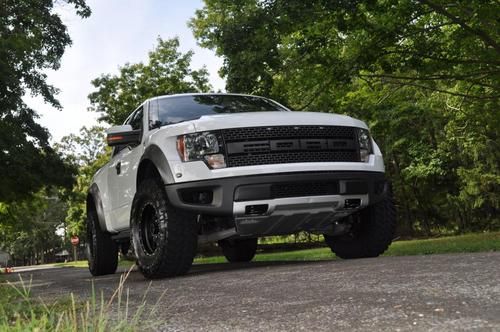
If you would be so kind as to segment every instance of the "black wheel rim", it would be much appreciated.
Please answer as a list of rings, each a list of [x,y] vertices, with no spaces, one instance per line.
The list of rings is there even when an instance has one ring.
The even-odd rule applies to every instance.
[[[142,210],[141,214],[140,227],[140,238],[141,242],[144,252],[148,255],[154,254],[158,247],[158,244],[160,240],[160,229],[158,219],[157,212],[155,208],[152,204],[146,204]]]

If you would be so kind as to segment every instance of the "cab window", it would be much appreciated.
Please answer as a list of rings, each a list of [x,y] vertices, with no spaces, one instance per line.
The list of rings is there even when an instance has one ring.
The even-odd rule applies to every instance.
[[[130,124],[134,130],[142,130],[143,124],[143,107],[141,107],[134,113],[130,120]]]

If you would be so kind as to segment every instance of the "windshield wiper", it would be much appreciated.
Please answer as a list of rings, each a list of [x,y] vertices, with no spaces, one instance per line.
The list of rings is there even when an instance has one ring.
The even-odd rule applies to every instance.
[[[191,119],[187,119],[174,122],[165,122],[161,123],[160,127],[163,127],[164,126],[176,124],[188,121],[199,119],[200,118],[195,118]]]

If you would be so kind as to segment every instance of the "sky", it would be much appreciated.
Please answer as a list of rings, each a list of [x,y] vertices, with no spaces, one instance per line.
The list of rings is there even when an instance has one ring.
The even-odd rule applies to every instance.
[[[61,67],[56,71],[47,71],[49,83],[61,90],[57,97],[64,110],[59,111],[44,103],[42,99],[26,96],[25,100],[27,104],[38,112],[40,116],[38,122],[49,130],[53,142],[59,141],[62,137],[71,133],[77,133],[82,126],[91,126],[97,123],[98,114],[86,110],[90,106],[87,95],[94,90],[89,81],[105,73],[117,74],[119,67],[128,62],[133,63],[147,60],[148,52],[154,49],[158,36],[164,39],[179,37],[181,52],[193,50],[192,67],[196,70],[204,65],[208,68],[210,82],[215,91],[219,90],[224,91],[225,82],[217,73],[222,64],[222,59],[216,57],[213,51],[198,47],[191,31],[187,26],[187,22],[203,4],[201,0],[105,0],[87,0],[87,4],[92,8],[92,15],[86,19],[82,19],[74,14],[73,6],[65,5],[57,10],[68,28],[69,34],[73,42],[67,49],[61,60]]]

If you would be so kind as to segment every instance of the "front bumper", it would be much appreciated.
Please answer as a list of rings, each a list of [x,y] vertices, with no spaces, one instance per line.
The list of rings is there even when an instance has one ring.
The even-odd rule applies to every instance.
[[[219,216],[249,217],[259,215],[268,215],[278,209],[288,206],[292,208],[311,208],[323,206],[335,202],[334,209],[353,209],[373,204],[383,199],[388,189],[384,174],[380,172],[358,171],[332,171],[328,172],[298,172],[244,176],[187,182],[166,185],[166,190],[170,203],[176,208],[194,212],[200,214]]]

